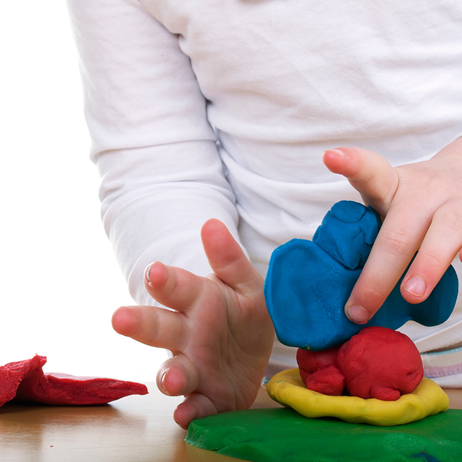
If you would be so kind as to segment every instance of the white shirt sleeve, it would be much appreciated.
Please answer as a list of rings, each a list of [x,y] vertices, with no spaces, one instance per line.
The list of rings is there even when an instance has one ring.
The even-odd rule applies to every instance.
[[[146,266],[155,260],[182,267],[200,275],[209,274],[210,268],[200,243],[200,228],[207,219],[214,217],[224,222],[237,238],[237,215],[234,196],[226,179],[217,149],[215,133],[206,116],[206,101],[199,88],[188,58],[179,48],[178,39],[146,12],[137,0],[69,0],[69,9],[74,29],[84,87],[85,113],[92,140],[91,159],[98,166],[102,179],[100,191],[103,222],[134,299],[141,304],[154,303],[143,288],[143,273]]]

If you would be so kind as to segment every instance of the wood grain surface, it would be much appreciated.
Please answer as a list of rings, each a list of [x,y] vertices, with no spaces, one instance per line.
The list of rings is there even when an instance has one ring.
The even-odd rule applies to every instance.
[[[183,398],[170,398],[161,394],[154,384],[148,384],[149,396],[131,396],[105,406],[68,407],[33,405],[6,404],[0,408],[0,461],[5,462],[177,462],[236,462],[237,460],[189,446],[183,441],[186,433],[175,424],[172,418],[173,410]],[[278,407],[267,395],[264,389],[261,389],[253,408]],[[450,408],[462,409],[462,390],[446,390],[450,398]]]

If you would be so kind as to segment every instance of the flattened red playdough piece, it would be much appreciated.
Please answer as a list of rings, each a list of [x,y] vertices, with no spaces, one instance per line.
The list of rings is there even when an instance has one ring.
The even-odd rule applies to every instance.
[[[20,384],[30,371],[39,368],[46,362],[46,358],[39,356],[35,356],[34,358],[27,360],[16,362],[12,362],[0,367],[0,406],[13,399],[16,395],[17,390]]]
[[[134,394],[144,395],[148,393],[146,386],[142,384],[105,378],[85,377],[78,377],[66,374],[52,373],[44,374],[42,368],[46,361],[46,357],[37,355],[33,359],[10,363],[0,367],[0,406],[11,400],[27,402],[33,402],[54,405],[81,405],[104,404]]]

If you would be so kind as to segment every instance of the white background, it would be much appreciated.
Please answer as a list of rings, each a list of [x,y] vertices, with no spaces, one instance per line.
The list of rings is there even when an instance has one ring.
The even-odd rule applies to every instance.
[[[64,0],[48,0],[44,2],[27,0],[19,2],[0,2],[0,285],[0,364],[31,358],[35,353],[49,357],[44,371],[105,377],[144,382],[154,381],[157,368],[166,357],[166,353],[118,335],[111,327],[111,314],[120,305],[133,304],[100,222],[97,171],[88,156],[90,142],[84,120],[81,88],[77,56]]]

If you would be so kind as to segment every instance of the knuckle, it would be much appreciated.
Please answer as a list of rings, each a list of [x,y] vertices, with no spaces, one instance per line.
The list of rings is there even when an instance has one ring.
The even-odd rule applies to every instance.
[[[449,231],[450,233],[454,233],[457,235],[462,236],[462,214],[459,213],[455,211],[446,211],[443,218],[444,220],[445,226]]]
[[[383,301],[387,298],[388,294],[386,290],[374,284],[370,281],[363,281],[361,290],[362,294],[363,300],[367,301],[367,303],[363,303],[363,306],[366,305],[370,307],[374,306],[379,307],[383,304]]]
[[[446,263],[440,254],[431,251],[427,251],[424,256],[419,257],[422,259],[421,266],[428,272],[432,273],[439,270],[446,265]]]
[[[382,249],[386,252],[394,256],[398,256],[407,255],[413,253],[412,248],[412,241],[411,237],[407,234],[403,232],[397,231],[388,231],[381,236],[382,240]]]

